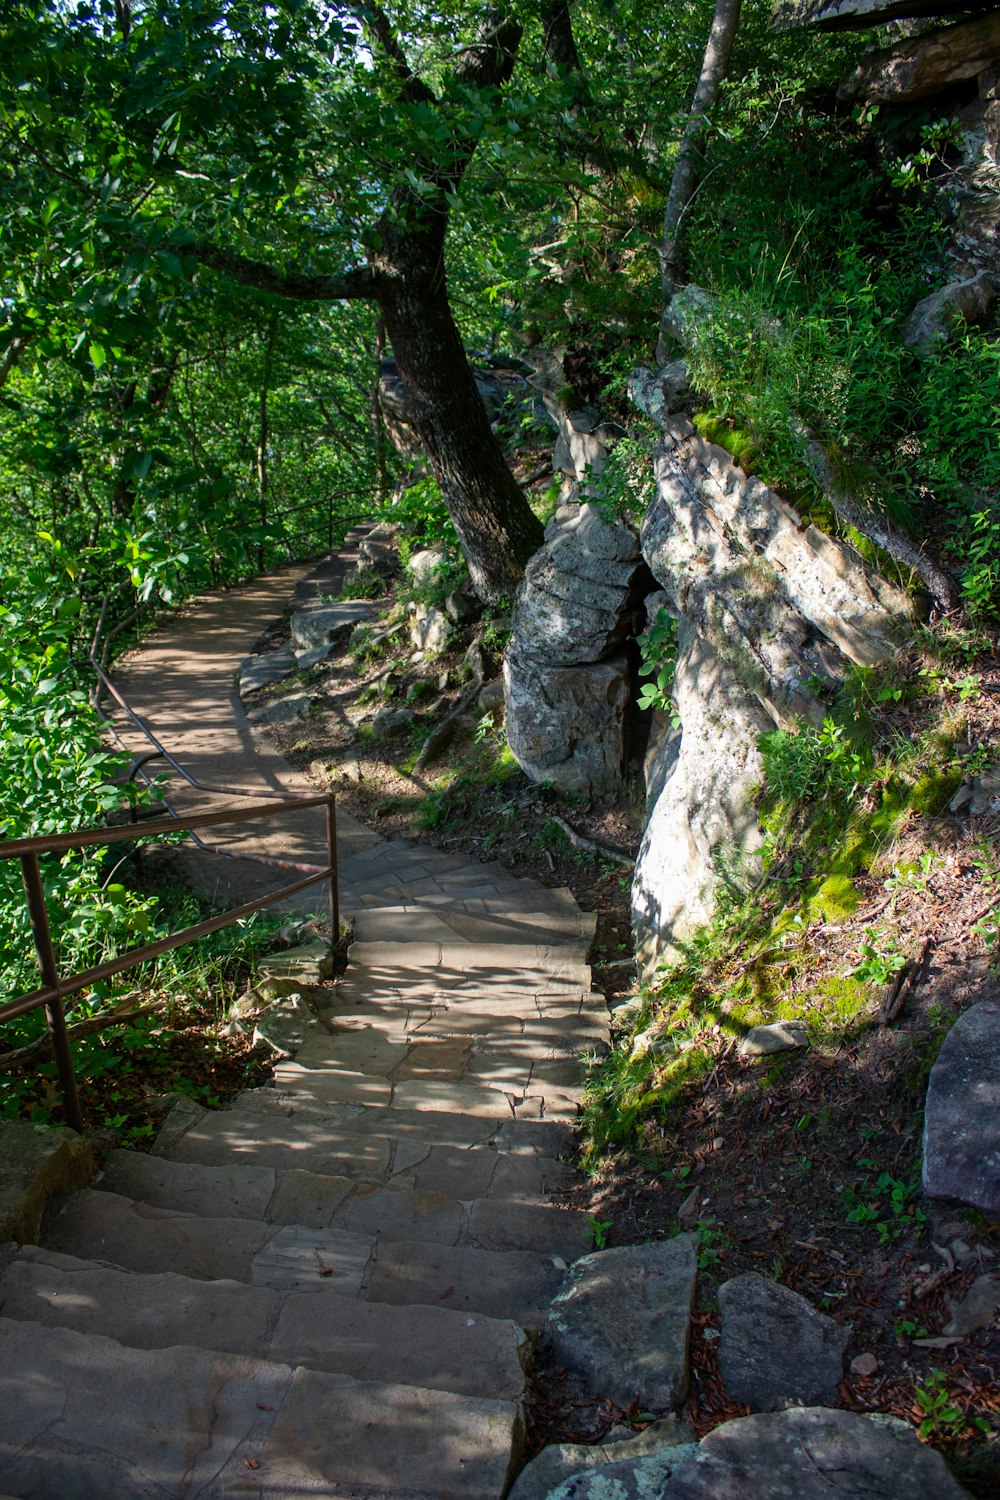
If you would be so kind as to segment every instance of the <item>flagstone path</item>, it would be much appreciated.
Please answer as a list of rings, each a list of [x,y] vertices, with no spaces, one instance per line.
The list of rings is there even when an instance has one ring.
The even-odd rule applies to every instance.
[[[383,840],[352,820],[340,818],[343,912],[355,925],[346,978],[322,992],[305,968],[296,980],[325,1005],[304,1046],[277,1068],[276,1088],[248,1092],[226,1112],[178,1103],[149,1155],[113,1150],[94,1185],[61,1199],[42,1246],[23,1246],[0,1263],[0,1485],[21,1500],[190,1500],[318,1496],[345,1500],[501,1500],[521,1458],[526,1371],[568,1264],[590,1247],[585,1215],[554,1205],[548,1195],[573,1177],[564,1155],[581,1094],[580,1054],[607,1041],[608,1014],[586,962],[596,923],[569,894],[422,846]],[[320,586],[298,569],[197,602],[134,656],[123,679],[130,700],[181,760],[206,781],[288,793],[307,785],[250,734],[234,685],[234,671],[293,590]],[[322,862],[323,813],[300,815],[293,830],[242,835],[244,847]],[[262,867],[191,853],[187,866],[204,888],[260,889]],[[350,547],[320,575],[333,592]]]

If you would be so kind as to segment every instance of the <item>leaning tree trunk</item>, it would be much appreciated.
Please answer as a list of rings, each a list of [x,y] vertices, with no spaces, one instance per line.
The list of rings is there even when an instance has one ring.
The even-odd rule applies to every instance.
[[[468,564],[473,586],[485,603],[513,593],[529,558],[543,542],[543,529],[510,470],[491,427],[449,305],[441,267],[429,276],[417,273],[401,277],[380,298],[387,333],[405,386],[414,425],[446,504]]]
[[[665,210],[660,255],[664,310],[669,306],[680,279],[683,254],[683,230],[685,217],[700,179],[703,161],[702,138],[708,123],[708,115],[717,103],[722,83],[727,73],[740,17],[741,0],[717,0],[713,21],[704,56],[701,73],[678,151]]]

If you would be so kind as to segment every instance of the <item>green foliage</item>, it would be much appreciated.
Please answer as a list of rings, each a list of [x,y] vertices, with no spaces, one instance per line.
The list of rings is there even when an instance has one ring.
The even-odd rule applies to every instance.
[[[881,986],[887,985],[906,963],[906,956],[893,946],[891,940],[875,928],[861,943],[861,959],[850,971],[850,977],[857,979],[868,985]]]
[[[676,663],[678,627],[676,619],[665,609],[660,609],[654,619],[638,639],[640,655],[639,676],[652,678],[642,688],[637,702],[640,709],[651,709],[670,713],[674,726],[678,728],[679,720],[672,703],[671,690]]]
[[[794,804],[822,796],[854,798],[865,784],[872,769],[870,750],[853,742],[846,728],[828,715],[820,726],[805,725],[794,731],[780,729],[760,735],[758,742],[764,756],[766,783],[769,796],[779,803]]]
[[[920,1192],[920,1181],[904,1182],[886,1171],[882,1171],[844,1190],[845,1215],[847,1222],[874,1226],[880,1244],[887,1246],[893,1244],[907,1231],[926,1222],[926,1215],[917,1202]],[[871,1158],[859,1158],[858,1165],[872,1173],[876,1171],[876,1164]]]

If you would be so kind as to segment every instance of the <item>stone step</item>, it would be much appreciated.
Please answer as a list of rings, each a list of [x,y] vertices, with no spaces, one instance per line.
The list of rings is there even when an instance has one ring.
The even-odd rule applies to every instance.
[[[508,1198],[521,1201],[564,1189],[575,1179],[570,1164],[533,1150],[511,1151],[492,1146],[476,1147],[431,1144],[410,1136],[361,1135],[323,1119],[327,1106],[318,1105],[311,1117],[306,1108],[280,1119],[261,1114],[230,1111],[207,1114],[180,1137],[173,1138],[157,1153],[172,1160],[217,1165],[224,1162],[265,1165],[284,1170],[302,1169],[376,1186],[400,1186],[443,1192],[457,1198]],[[557,1132],[565,1131],[561,1123],[550,1122]]]
[[[385,903],[430,910],[448,907],[468,913],[501,916],[510,915],[519,920],[523,914],[537,913],[554,919],[592,918],[595,914],[582,911],[568,888],[547,889],[539,886],[523,887],[523,882],[511,881],[509,888],[499,889],[492,885],[468,887],[479,894],[463,896],[463,887],[454,884],[445,889],[416,890],[412,887],[400,887],[399,900]],[[374,898],[373,893],[365,898],[366,908]],[[391,882],[386,882],[385,890],[389,891]]]
[[[570,1164],[533,1150],[510,1151],[493,1146],[479,1147],[431,1144],[415,1137],[355,1133],[323,1118],[326,1107],[320,1104],[312,1115],[304,1108],[282,1118],[249,1111],[208,1112],[179,1136],[171,1138],[157,1153],[172,1160],[213,1165],[224,1163],[267,1165],[282,1170],[301,1169],[377,1186],[400,1186],[447,1193],[458,1199],[488,1198],[532,1199],[567,1187],[575,1178]],[[566,1133],[560,1122],[550,1122],[557,1133]]]
[[[282,1066],[278,1085],[320,1102],[353,1103],[439,1112],[454,1108],[464,1113],[492,1119],[496,1115],[498,1099],[506,1102],[512,1118],[543,1119],[571,1123],[577,1118],[583,1098],[583,1087],[569,1084],[561,1088],[547,1083],[543,1078],[532,1080],[530,1065],[511,1065],[506,1078],[500,1064],[491,1080],[478,1085],[474,1079],[457,1083],[447,1078],[422,1075],[393,1082],[377,1075],[336,1069],[330,1066],[307,1070],[292,1062]]]
[[[204,1217],[236,1217],[274,1224],[297,1224],[314,1228],[332,1227],[373,1236],[501,1250],[519,1248],[560,1255],[569,1262],[589,1250],[592,1233],[589,1218],[581,1212],[540,1202],[527,1204],[496,1200],[462,1202],[444,1194],[402,1188],[392,1189],[362,1187],[346,1178],[297,1170],[282,1172],[259,1166],[203,1166],[173,1162],[136,1152],[116,1151],[109,1154],[97,1187],[152,1206]]]
[[[349,962],[386,976],[393,970],[453,969],[463,973],[475,973],[480,982],[487,984],[493,974],[502,983],[497,973],[531,971],[536,975],[564,978],[589,990],[590,970],[587,964],[567,954],[565,950],[556,945],[436,942],[432,943],[381,941],[376,943],[355,942],[348,949]]]
[[[0,1318],[0,1470],[5,1488],[33,1500],[300,1500],[306,1495],[392,1500],[501,1500],[523,1435],[520,1405],[389,1383],[364,1381],[245,1356],[220,1354],[182,1345],[160,1350],[132,1350],[109,1338]],[[44,1371],[44,1378],[26,1378],[27,1371]]]
[[[431,906],[419,903],[389,905],[361,910],[355,914],[353,933],[355,943],[411,942],[495,944],[502,943],[530,944],[544,941],[547,945],[573,949],[577,957],[583,959],[589,951],[596,929],[596,916],[592,914],[555,915],[544,911],[529,910],[521,913],[476,912],[445,905]]]
[[[349,1031],[377,1031],[389,1042],[422,1036],[431,1038],[464,1035],[490,1040],[499,1050],[507,1043],[536,1040],[564,1052],[568,1044],[577,1055],[608,1044],[610,1024],[605,997],[575,989],[571,997],[528,994],[517,1004],[498,1004],[493,1008],[477,989],[465,995],[454,989],[405,1001],[393,998],[393,991],[382,985],[376,995],[367,993],[365,986],[354,981],[335,988],[331,1002],[320,1013],[325,1031],[333,1037]],[[317,1042],[325,1040],[317,1033]]]
[[[327,1293],[359,1301],[440,1306],[447,1296],[449,1307],[511,1320],[528,1329],[540,1329],[568,1264],[562,1256],[522,1250],[500,1251],[383,1238],[331,1228],[319,1229],[298,1225],[272,1225],[229,1218],[208,1218],[152,1207],[111,1192],[86,1189],[67,1195],[50,1218],[47,1248],[137,1273],[172,1272],[199,1281],[235,1281],[284,1293],[298,1292],[320,1297]]]
[[[26,1245],[0,1272],[0,1300],[5,1318],[104,1335],[134,1349],[160,1349],[179,1344],[288,1363],[365,1380],[384,1380],[470,1396],[519,1402],[523,1393],[529,1346],[525,1333],[513,1323],[442,1306],[390,1306],[327,1293],[319,1298],[308,1292],[283,1293],[230,1280],[198,1281],[170,1271],[142,1274]]]

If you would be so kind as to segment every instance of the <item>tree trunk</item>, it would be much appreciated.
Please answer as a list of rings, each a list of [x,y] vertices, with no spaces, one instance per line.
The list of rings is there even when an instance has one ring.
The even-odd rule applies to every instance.
[[[543,529],[511,472],[493,432],[450,309],[442,273],[433,278],[403,275],[380,298],[387,333],[405,386],[416,429],[458,535],[477,595],[487,604],[514,592],[529,558],[543,541]]]
[[[702,69],[676,159],[665,211],[660,257],[664,308],[668,306],[679,282],[683,247],[682,229],[684,217],[699,181],[702,165],[701,139],[707,124],[707,117],[717,102],[722,84],[728,69],[740,16],[741,0],[716,0],[716,9],[703,60]]]

